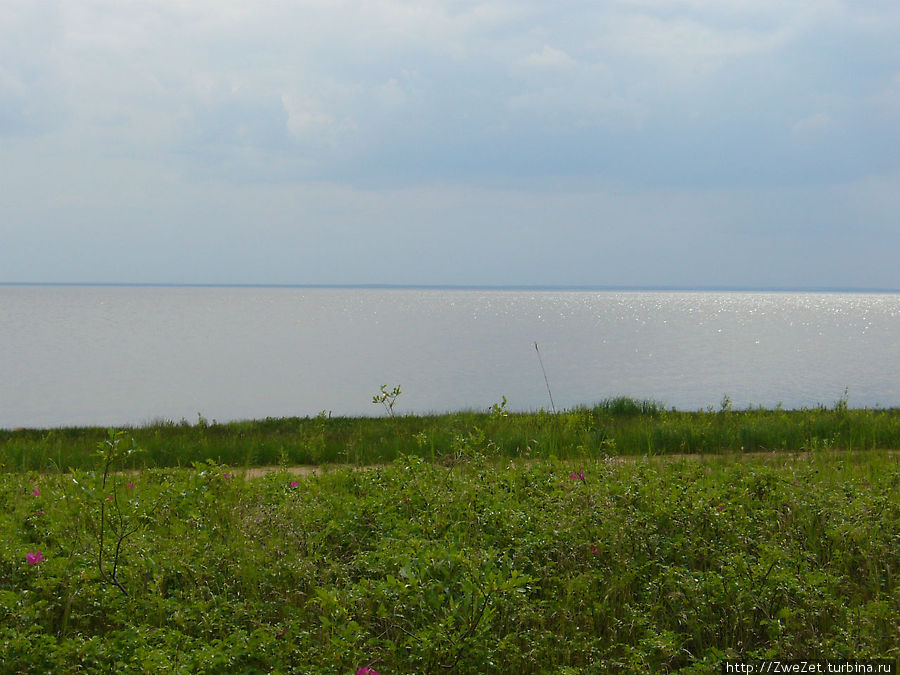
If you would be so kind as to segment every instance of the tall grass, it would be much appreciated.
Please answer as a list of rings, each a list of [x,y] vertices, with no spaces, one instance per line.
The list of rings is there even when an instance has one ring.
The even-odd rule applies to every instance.
[[[393,418],[351,418],[326,416],[269,419],[216,424],[200,419],[198,423],[160,423],[126,429],[143,451],[130,460],[130,468],[185,466],[209,459],[235,466],[330,463],[377,464],[391,461],[404,454],[436,460],[456,453],[462,445],[479,445],[482,452],[503,457],[592,457],[616,454],[633,455],[687,453],[797,451],[834,448],[852,450],[900,448],[900,409],[849,409],[841,405],[800,410],[758,409],[690,412],[667,409],[657,402],[615,398],[594,405],[558,412],[509,413],[496,407],[494,411],[464,411],[439,415],[398,416]],[[97,464],[94,448],[108,435],[105,428],[65,428],[41,430],[0,430],[0,471],[89,469]]]

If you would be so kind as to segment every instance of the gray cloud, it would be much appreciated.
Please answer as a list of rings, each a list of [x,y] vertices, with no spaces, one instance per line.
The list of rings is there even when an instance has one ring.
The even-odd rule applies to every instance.
[[[6,23],[4,33],[21,37],[5,50],[16,67],[6,78],[2,110],[7,129],[23,128],[41,116],[24,112],[44,100],[62,101],[56,123],[71,141],[130,154],[167,152],[200,165],[239,165],[247,155],[271,155],[276,177],[289,165],[299,178],[367,181],[364,165],[381,167],[369,179],[436,180],[529,175],[587,174],[655,184],[683,181],[752,182],[791,179],[833,181],[863,174],[869,153],[880,154],[882,164],[894,169],[897,157],[875,139],[895,128],[891,116],[865,123],[877,101],[889,96],[900,69],[900,49],[893,38],[900,23],[897,10],[876,4],[848,7],[832,2],[789,6],[727,2],[711,10],[697,3],[619,2],[597,8],[589,5],[550,10],[525,3],[307,3],[287,8],[277,3],[183,4],[162,2],[136,4],[68,2],[52,22],[24,14]],[[832,124],[815,136],[807,120],[828,118]],[[27,48],[21,36],[32,33],[43,49]],[[53,71],[34,51],[55,54]],[[245,179],[258,178],[259,164],[250,161]],[[42,77],[20,75],[37,68]]]
[[[841,254],[871,252],[875,262],[898,250],[896,193],[900,171],[900,8],[893,2],[737,0],[627,0],[550,5],[534,1],[334,2],[145,1],[75,0],[66,3],[0,1],[0,177],[7,188],[0,197],[1,276],[8,280],[328,281],[333,282],[735,284],[900,285],[892,265],[840,269]],[[66,242],[45,264],[17,262],[42,239]],[[66,255],[89,239],[98,251],[71,261]],[[207,257],[192,265],[178,247],[206,251]],[[816,258],[802,257],[802,247],[824,247]],[[116,269],[101,269],[113,250]],[[484,244],[470,251],[472,237]]]

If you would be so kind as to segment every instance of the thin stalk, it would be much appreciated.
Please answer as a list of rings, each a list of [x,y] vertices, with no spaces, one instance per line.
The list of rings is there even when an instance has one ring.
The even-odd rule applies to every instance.
[[[535,340],[534,345],[537,353],[547,389],[551,404],[551,408],[554,414],[556,413],[555,405],[553,400],[552,393],[550,387],[548,378],[546,373],[537,342]]]

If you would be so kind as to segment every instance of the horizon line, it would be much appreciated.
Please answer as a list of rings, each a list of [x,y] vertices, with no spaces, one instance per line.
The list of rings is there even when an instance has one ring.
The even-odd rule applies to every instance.
[[[609,285],[577,284],[409,284],[387,283],[190,283],[164,282],[32,282],[0,281],[0,287],[99,287],[194,288],[323,289],[396,290],[459,290],[512,291],[566,291],[675,292],[768,292],[849,293],[895,294],[900,293],[900,289],[883,287],[803,286],[698,285]]]

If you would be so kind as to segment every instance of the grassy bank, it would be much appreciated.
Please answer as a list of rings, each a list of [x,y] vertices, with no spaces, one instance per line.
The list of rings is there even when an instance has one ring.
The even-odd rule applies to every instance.
[[[685,459],[492,461],[475,451],[448,467],[406,455],[388,467],[362,470],[341,469],[302,479],[280,472],[242,481],[239,470],[208,463],[188,469],[152,469],[129,475],[95,473],[7,473],[0,478],[0,660],[7,672],[100,673],[355,673],[364,666],[381,673],[484,673],[715,672],[724,657],[897,657],[900,604],[900,468],[896,454],[871,451]]]
[[[469,411],[441,415],[370,418],[338,418],[324,414],[311,418],[285,418],[218,424],[199,418],[197,423],[159,423],[126,430],[142,452],[129,458],[128,469],[186,466],[209,459],[235,466],[338,463],[381,464],[405,454],[429,459],[451,459],[474,448],[492,456],[566,458],[648,454],[795,451],[836,448],[854,450],[900,448],[900,409],[848,409],[843,401],[833,407],[798,410],[730,410],[726,400],[720,410],[700,412],[670,411],[652,402],[618,398],[595,405],[557,413],[511,413],[496,405],[492,411]],[[68,429],[0,431],[0,471],[88,469],[96,465],[96,446],[107,436],[106,428],[76,428]]]

